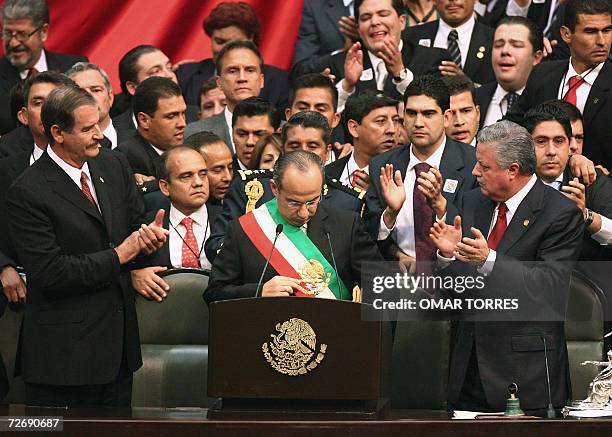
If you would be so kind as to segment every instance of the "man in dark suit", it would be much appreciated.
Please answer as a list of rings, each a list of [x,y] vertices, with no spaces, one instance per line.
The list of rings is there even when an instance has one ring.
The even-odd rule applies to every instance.
[[[255,45],[259,45],[260,27],[259,19],[251,6],[244,2],[222,2],[214,8],[206,18],[203,24],[204,31],[211,41],[212,58],[208,58],[198,62],[185,63],[179,66],[176,74],[187,104],[196,106],[203,82],[211,77],[219,75],[221,70],[216,65],[216,57],[224,46],[232,41],[247,40],[252,41]],[[266,79],[263,87],[260,96],[271,102],[280,112],[288,106],[289,82],[289,73],[285,70],[266,64],[262,64],[261,71]]]
[[[371,240],[357,215],[320,204],[324,178],[323,162],[316,154],[304,151],[295,151],[282,155],[275,164],[274,179],[270,184],[276,197],[232,223],[221,250],[214,262],[209,285],[203,296],[207,303],[227,299],[256,296],[258,282],[267,257],[266,248],[272,244],[271,240],[264,245],[256,244],[257,238],[274,239],[274,230],[279,223],[284,226],[276,245],[277,257],[272,261],[263,278],[261,290],[261,297],[301,295],[353,301],[352,288],[361,282],[361,266],[363,261],[381,261],[375,243]],[[318,284],[299,273],[306,263],[315,266],[320,266],[323,270]],[[284,259],[287,264],[276,262],[280,258]]]
[[[495,77],[495,81],[483,85],[476,90],[476,101],[480,108],[480,128],[492,124],[502,119],[509,111],[523,92],[532,69],[543,59],[543,53],[542,32],[534,23],[527,19],[517,16],[502,18],[495,30],[492,54],[492,64]]]
[[[412,272],[418,267],[427,272],[433,260],[435,251],[429,239],[429,230],[436,217],[441,218],[454,209],[452,204],[460,194],[475,188],[475,180],[471,173],[475,160],[474,148],[446,137],[445,128],[450,122],[450,99],[449,92],[442,79],[431,76],[424,76],[414,80],[404,92],[405,106],[404,122],[408,132],[410,144],[389,151],[372,159],[370,166],[370,186],[366,196],[367,209],[366,224],[371,235],[378,240],[383,254],[390,259],[398,259],[403,267]]]
[[[2,357],[0,354],[0,401],[6,396],[9,390],[9,383],[8,378]],[[0,294],[0,318],[4,313],[7,302],[6,297],[2,294]]]
[[[186,146],[175,146],[162,155],[162,173],[159,181],[161,193],[170,200],[170,204],[166,209],[162,226],[169,231],[167,242],[146,260],[147,267],[131,271],[131,275],[133,288],[144,297],[161,302],[171,290],[167,283],[157,274],[169,268],[191,268],[210,269],[211,265],[204,252],[204,243],[210,235],[212,224],[219,207],[206,205],[209,195],[209,188],[206,163],[203,157],[198,151]]]
[[[136,90],[133,101],[134,114],[138,123],[137,132],[128,140],[120,144],[116,151],[124,154],[135,174],[136,180],[140,185],[158,178],[161,171],[161,154],[170,147],[182,144],[184,135],[186,106],[179,87],[176,83],[169,79],[161,77],[152,77],[142,82]]]
[[[501,313],[495,321],[482,322],[482,313],[465,314],[465,318],[458,322],[449,375],[448,406],[450,410],[503,411],[508,397],[508,384],[518,384],[521,407],[526,411],[545,410],[549,402],[546,380],[550,374],[550,400],[555,408],[565,406],[570,392],[569,370],[563,322],[566,298],[572,264],[579,256],[584,226],[582,214],[573,202],[543,184],[535,175],[536,161],[533,140],[525,129],[509,121],[502,121],[483,129],[478,136],[477,163],[472,171],[481,187],[463,195],[457,205],[461,215],[447,218],[452,224],[436,223],[432,229],[432,239],[438,249],[439,262],[445,272],[482,280],[485,287],[476,294],[493,299],[516,298],[521,317],[513,318],[512,311]],[[545,362],[545,347],[547,351],[547,366]]]
[[[439,68],[443,75],[449,75],[466,74],[475,84],[485,84],[495,79],[491,65],[491,53],[494,30],[476,20],[474,12],[474,0],[435,0],[440,19],[423,25],[411,27],[405,31],[404,38],[416,44],[447,49],[451,56],[451,61],[444,61]]]
[[[42,406],[130,406],[132,373],[141,366],[141,358],[133,290],[129,283],[128,265],[139,253],[150,254],[165,242],[167,233],[161,226],[163,212],[158,213],[153,223],[144,226],[142,203],[128,169],[116,155],[100,147],[99,110],[96,102],[88,92],[75,86],[62,86],[49,93],[42,110],[42,119],[50,144],[46,152],[10,189],[6,200],[11,231],[17,244],[17,252],[28,277],[28,296],[19,343],[20,357],[20,372],[26,385],[26,404]]]
[[[435,72],[442,61],[450,58],[445,50],[419,46],[401,37],[405,22],[402,0],[364,0],[355,2],[355,13],[359,26],[360,41],[352,45],[350,49],[332,56],[319,66],[318,72],[328,68],[336,79],[339,96],[338,112],[342,112],[346,101],[349,95],[367,89],[381,91],[398,101],[409,83],[418,75]]]
[[[31,0],[27,1],[13,0],[8,0],[3,3],[2,10],[2,35],[4,54],[0,62],[0,135],[4,135],[15,128],[10,111],[9,102],[10,91],[13,86],[31,75],[48,70],[63,72],[77,62],[88,60],[80,56],[48,52],[44,48],[44,43],[48,37],[49,27],[49,12],[46,0]]]
[[[519,121],[529,108],[551,99],[564,99],[577,106],[583,114],[585,135],[583,154],[592,161],[608,168],[612,167],[612,148],[606,146],[612,143],[612,132],[609,128],[612,118],[612,63],[607,59],[610,52],[612,24],[612,7],[604,0],[568,0],[566,7],[565,24],[561,29],[562,38],[568,43],[571,53],[570,59],[542,63],[533,69],[521,98],[508,115],[508,120]]]

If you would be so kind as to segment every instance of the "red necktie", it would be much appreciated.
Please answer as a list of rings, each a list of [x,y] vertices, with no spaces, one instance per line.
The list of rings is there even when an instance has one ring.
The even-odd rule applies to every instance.
[[[360,170],[356,170],[351,173],[351,185],[353,188],[357,186],[358,175],[360,172]]]
[[[498,212],[497,219],[495,225],[490,234],[487,240],[488,246],[491,250],[496,250],[507,228],[507,223],[506,214],[508,211],[506,204],[502,202],[498,208]]]
[[[80,177],[81,187],[83,192],[87,199],[91,202],[94,207],[98,208],[97,204],[90,190],[90,188],[87,181],[87,176],[85,172],[81,172],[81,179]]]
[[[31,77],[37,74],[38,74],[38,70],[36,68],[32,67],[28,69],[28,73],[26,77],[26,79]]]
[[[564,100],[576,106],[577,106],[577,91],[580,86],[585,82],[583,78],[579,76],[574,76],[569,79],[568,90],[567,94],[565,95]]]
[[[199,250],[193,230],[193,218],[185,217],[180,223],[186,228],[186,233],[183,239],[182,250],[182,259],[181,261],[182,267],[186,267],[199,268]]]

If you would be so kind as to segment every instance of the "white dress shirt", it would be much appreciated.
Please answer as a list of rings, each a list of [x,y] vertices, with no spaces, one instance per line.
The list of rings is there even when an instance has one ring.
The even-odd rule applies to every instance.
[[[44,49],[42,49],[41,54],[39,59],[33,67],[34,68],[39,72],[43,72],[48,71],[48,67],[46,58],[46,54]],[[19,74],[22,80],[26,79],[28,75],[29,69],[25,69],[27,70],[20,71]]]
[[[229,135],[231,142],[231,150],[235,152],[235,147],[233,141],[233,136],[232,121],[233,115],[230,111],[227,106],[224,109],[224,115],[227,126],[228,127]]]
[[[580,76],[584,78],[584,80],[580,86],[575,87],[576,91],[577,103],[576,105],[580,112],[584,114],[584,109],[591,89],[601,70],[605,62],[602,62],[593,69],[591,70],[587,70]],[[570,58],[568,70],[564,76],[560,85],[558,93],[558,99],[564,99],[569,90],[569,82],[572,77],[578,75],[572,64],[572,58]]]
[[[518,16],[527,17],[529,9],[532,3],[532,0],[529,0],[526,5],[527,6],[522,7],[517,4],[515,0],[509,0],[506,9],[506,15],[511,16]],[[552,0],[551,2],[546,25],[543,30],[543,34],[547,35],[550,29],[554,17],[554,13],[560,1],[556,0]],[[541,0],[535,3],[542,3],[545,1]]]
[[[506,115],[508,103],[506,97],[506,95],[509,93],[505,90],[498,84],[495,92],[492,97],[486,113],[483,127],[491,125],[502,119]],[[516,92],[519,96],[521,95],[525,88],[525,86]]]
[[[178,268],[182,267],[182,253],[183,239],[185,238],[187,230],[180,222],[187,216],[171,205],[169,215],[169,220],[171,225],[169,231],[169,245],[170,261],[173,267]],[[192,229],[198,246],[200,263],[201,268],[206,269],[211,269],[211,263],[206,257],[204,249],[204,243],[210,236],[210,229],[206,204],[204,204],[201,208],[189,216],[193,221]]]
[[[411,146],[410,151],[410,160],[407,168],[404,182],[406,198],[402,207],[398,214],[395,224],[392,228],[388,228],[384,222],[383,213],[381,216],[378,235],[378,240],[384,240],[391,234],[398,247],[406,254],[416,258],[413,209],[413,193],[416,188],[416,176],[414,168],[417,164],[424,162],[433,167],[439,168],[446,143],[446,137],[438,148],[427,160],[423,161],[419,160],[414,154]]]
[[[81,177],[82,171],[86,174],[88,186],[98,208],[99,210],[99,204],[96,193],[95,186],[92,182],[92,178],[88,167],[88,163],[86,161],[80,169],[72,166],[66,162],[56,154],[50,146],[46,149],[49,156],[68,176],[77,186],[82,192]]]
[[[111,120],[109,124],[105,130],[103,132],[104,136],[110,140],[111,142],[111,149],[115,149],[118,146],[117,141],[117,133],[115,128],[114,127],[112,120]]]
[[[34,143],[34,147],[32,152],[30,156],[29,165],[31,165],[36,161],[43,155],[44,151],[44,150],[39,147],[36,143]]]
[[[354,153],[351,154],[342,172],[341,176],[339,180],[343,185],[348,187],[352,187],[352,173],[357,170],[361,170],[368,174],[369,174],[369,164],[362,168],[359,167],[354,158]]]
[[[475,19],[473,15],[467,22],[456,28],[450,26],[442,20],[440,19],[437,33],[434,42],[433,47],[448,49],[448,36],[452,29],[457,30],[458,36],[458,43],[461,56],[461,63],[460,67],[463,68],[467,59],[471,38],[475,23]]]

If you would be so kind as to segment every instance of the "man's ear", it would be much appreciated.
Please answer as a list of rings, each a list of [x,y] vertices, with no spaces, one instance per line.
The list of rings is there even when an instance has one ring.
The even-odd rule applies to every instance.
[[[166,180],[162,179],[159,179],[159,186],[160,190],[164,196],[169,197],[170,197],[169,188],[169,184]]]
[[[109,101],[111,108],[114,102],[114,93],[111,91],[109,91]]]
[[[341,114],[337,112],[333,116],[331,128],[333,129],[337,127],[341,120]]]
[[[534,53],[534,57],[532,65],[535,66],[539,64],[542,60],[544,55],[542,50],[539,50]]]
[[[55,143],[59,144],[63,144],[64,142],[64,137],[62,129],[57,125],[52,125],[51,128],[51,134],[53,138]]]
[[[274,180],[275,179],[270,179],[269,183],[274,196],[277,197],[278,195],[278,188]]]
[[[24,107],[23,107],[18,111],[17,116],[18,121],[24,125],[28,126],[28,120],[27,109]]]
[[[508,169],[509,170],[511,179],[513,179],[517,177],[519,175],[520,171],[520,167],[518,163],[515,162],[511,164]]]
[[[40,37],[43,42],[45,42],[46,41],[48,36],[49,24],[47,23],[45,24],[44,24],[39,32],[40,32]]]
[[[137,126],[142,128],[143,129],[148,131],[150,127],[150,116],[147,114],[143,112],[139,112],[136,117],[137,121]]]
[[[359,125],[355,120],[351,119],[350,118],[347,122],[347,127],[350,134],[354,139],[358,139],[359,137],[358,129]]]
[[[443,114],[444,120],[444,128],[446,129],[452,126],[452,122],[453,118],[452,111],[451,109],[447,109]]]
[[[130,81],[126,81],[126,88],[128,92],[131,96],[134,96],[136,89],[138,85],[137,83]]]
[[[566,44],[570,45],[572,38],[573,35],[571,30],[566,26],[561,26],[560,29],[560,33],[561,37]]]

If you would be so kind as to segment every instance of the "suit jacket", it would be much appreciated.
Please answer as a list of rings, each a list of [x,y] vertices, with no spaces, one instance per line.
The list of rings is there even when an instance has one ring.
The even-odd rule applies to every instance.
[[[457,181],[456,189],[451,193],[443,190],[443,194],[447,201],[448,215],[456,213],[453,204],[460,194],[471,190],[476,186],[476,180],[471,173],[476,161],[474,147],[447,138],[445,147],[440,164],[440,171],[444,180],[452,179]],[[367,211],[365,222],[368,229],[373,238],[377,239],[381,216],[387,206],[382,194],[382,189],[380,183],[380,169],[386,164],[393,164],[395,170],[399,170],[404,181],[410,158],[410,144],[388,151],[372,159],[370,163],[370,185],[366,195]],[[391,241],[384,241],[383,246]],[[432,225],[434,219],[432,215]]]
[[[126,158],[133,172],[158,178],[162,171],[162,166],[161,157],[145,139],[136,131],[128,140],[121,144],[116,149],[117,152],[121,152]]]
[[[320,204],[316,213],[308,223],[307,235],[333,267],[334,264],[326,234],[326,228],[330,235],[331,244],[338,268],[338,275],[346,287],[351,290],[354,284],[361,284],[361,265],[363,261],[382,261],[375,244],[369,237],[359,217],[352,212],[342,211]],[[238,220],[234,220],[231,224],[223,246],[214,262],[208,287],[203,296],[207,303],[219,300],[254,297],[258,282],[266,260],[255,247],[241,228]],[[278,274],[270,264],[262,281],[263,284]]]
[[[402,50],[402,56],[405,67],[412,71],[415,76],[431,73],[435,74],[439,73],[438,67],[443,60],[450,60],[450,56],[447,51],[442,49],[425,47],[414,44],[410,41],[404,39]],[[319,71],[323,71],[323,69],[329,67],[332,73],[336,78],[337,82],[344,78],[344,63],[346,56],[346,52],[341,52],[330,57]],[[359,80],[356,86],[357,92],[365,90],[377,90],[375,76],[373,73],[371,80]],[[397,99],[401,99],[401,97],[392,81],[392,77],[387,77],[384,87],[384,93],[387,95]],[[367,51],[364,48],[363,67],[364,72],[368,70],[372,71],[372,65]]]
[[[5,397],[9,390],[9,382],[3,360],[0,354],[0,402]],[[0,318],[4,314],[5,308],[7,304],[7,300],[3,293],[0,293]]]
[[[342,177],[342,173],[346,165],[350,158],[351,154],[349,154],[344,157],[336,160],[325,166],[325,172],[326,176],[335,179],[339,181]]]
[[[228,146],[234,154],[234,149],[230,134],[229,128],[226,122],[224,112],[222,112],[213,116],[190,123],[185,127],[184,137],[186,138],[198,132],[207,131],[211,132],[219,136]]]
[[[588,96],[583,113],[585,137],[582,154],[597,164],[601,164],[608,169],[612,166],[612,131],[610,127],[612,120],[612,63],[608,59],[605,63],[593,85]],[[512,121],[520,122],[526,111],[548,100],[557,99],[560,85],[569,65],[569,60],[559,60],[539,64],[533,70],[529,78],[525,89],[517,103],[513,106],[512,110],[506,117]]]
[[[34,144],[34,139],[29,128],[24,125],[22,125],[5,134],[0,137],[0,158],[6,157],[24,151],[32,152]]]
[[[489,106],[497,88],[498,83],[495,81],[483,85],[476,89],[476,105],[480,105],[480,116],[479,127],[482,128],[484,124]]]
[[[11,65],[7,58],[4,55],[0,60],[0,136],[12,130],[16,127],[13,122],[10,110],[9,98],[11,88],[16,84],[22,80],[17,69]],[[48,70],[53,71],[64,72],[77,62],[83,61],[87,61],[87,57],[67,54],[56,53],[45,50]]]
[[[340,0],[306,0],[303,7],[301,20],[294,52],[292,75],[296,77],[307,73],[320,72],[318,65],[323,62],[325,57],[331,57],[331,53],[343,47],[345,38],[339,29],[338,22],[341,17],[351,15],[348,7]]]
[[[213,59],[209,58],[199,62],[182,64],[177,71],[177,78],[187,104],[197,106],[199,102],[200,90],[204,81],[218,74]],[[288,107],[289,89],[289,73],[285,70],[266,64],[264,64],[262,70],[264,77],[264,86],[260,93],[260,97],[264,98],[274,105],[279,111],[284,112],[284,109]]]
[[[463,71],[472,81],[478,84],[484,84],[494,80],[495,78],[491,62],[491,56],[494,33],[494,29],[476,21],[470,40],[467,59],[463,60],[464,64]],[[439,19],[419,26],[413,26],[405,30],[404,37],[414,44],[419,44],[419,40],[430,39],[430,46],[433,47],[439,25]],[[479,58],[477,53],[484,53],[483,57]],[[484,52],[479,48],[484,47]]]
[[[475,353],[482,385],[490,410],[501,411],[505,408],[508,383],[517,382],[520,392],[521,407],[526,410],[546,409],[548,402],[543,337],[547,339],[548,358],[553,407],[564,406],[570,394],[569,370],[563,322],[547,321],[505,322],[484,322],[460,321],[457,326],[456,342],[452,355],[449,377],[449,404],[456,404],[463,386],[471,354]],[[555,190],[546,186],[538,179],[520,205],[497,247],[495,264],[490,275],[485,278],[485,289],[478,294],[489,297],[520,297],[519,306],[541,308],[543,312],[555,303],[565,302],[572,264],[579,256],[584,226],[581,211],[570,201]],[[463,235],[471,235],[470,226],[477,228],[487,236],[496,204],[483,195],[478,188],[461,197],[458,205],[462,218]],[[472,266],[455,261],[448,269],[457,269],[458,275],[480,276]],[[521,262],[539,262],[535,266]]]
[[[144,222],[142,199],[138,193],[132,176],[119,157],[112,152],[101,149],[99,155],[88,162],[101,213],[89,202],[80,189],[46,153],[22,174],[9,191],[6,201],[11,229],[17,243],[17,252],[28,277],[28,303],[25,308],[19,344],[21,373],[25,382],[55,385],[80,385],[105,384],[117,379],[123,360],[128,371],[136,371],[142,365],[134,295],[127,266],[121,266],[114,248],[118,245]]]

